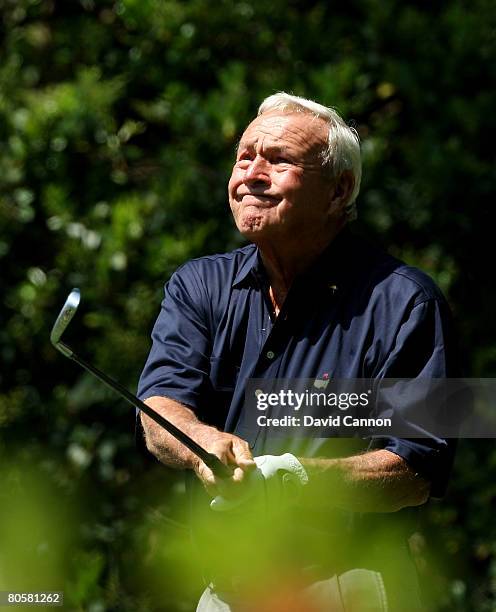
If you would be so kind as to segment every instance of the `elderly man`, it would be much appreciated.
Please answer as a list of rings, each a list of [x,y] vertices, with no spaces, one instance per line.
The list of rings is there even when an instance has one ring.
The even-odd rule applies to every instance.
[[[355,216],[355,201],[360,187],[361,167],[358,137],[333,110],[308,100],[280,93],[267,98],[241,138],[228,188],[229,202],[238,230],[251,243],[230,253],[203,257],[186,263],[170,279],[152,336],[153,345],[140,381],[139,396],[233,469],[232,478],[221,481],[195,456],[143,414],[141,420],[148,450],[167,466],[193,471],[208,493],[223,503],[243,498],[243,491],[255,471],[275,480],[287,472],[305,484],[302,500],[319,500],[311,521],[320,513],[334,520],[333,509],[345,514],[374,517],[424,504],[430,496],[443,495],[454,451],[450,443],[434,436],[421,439],[375,438],[344,450],[337,441],[313,439],[303,450],[300,443],[288,441],[285,447],[275,446],[245,419],[244,392],[248,379],[357,378],[443,377],[456,375],[448,307],[432,281],[422,273],[377,250],[352,234],[346,226]],[[400,588],[409,594],[401,604],[386,580],[390,609],[420,610],[414,582]],[[199,609],[230,610],[213,584],[203,596]],[[346,602],[324,604],[317,610],[345,609]],[[367,610],[387,609],[383,594],[374,608],[369,600]],[[329,602],[336,594],[327,590]]]

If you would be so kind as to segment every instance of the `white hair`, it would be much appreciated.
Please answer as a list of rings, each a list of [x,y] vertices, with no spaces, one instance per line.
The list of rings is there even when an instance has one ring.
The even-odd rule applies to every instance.
[[[268,96],[258,108],[258,115],[274,110],[290,113],[295,112],[307,113],[322,119],[329,125],[329,134],[327,147],[322,154],[323,167],[329,170],[332,178],[337,178],[346,170],[351,170],[354,180],[354,187],[345,208],[349,221],[357,218],[356,205],[356,199],[359,193],[361,178],[361,162],[359,138],[355,129],[347,125],[337,112],[333,108],[324,106],[311,100],[281,92]]]

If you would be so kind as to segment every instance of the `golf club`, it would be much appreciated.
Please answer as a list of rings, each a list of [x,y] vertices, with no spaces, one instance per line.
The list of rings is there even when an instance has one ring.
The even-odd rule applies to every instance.
[[[145,403],[132,394],[117,382],[92,365],[81,358],[66,344],[61,341],[62,336],[77,310],[80,300],[80,289],[73,289],[69,295],[56,320],[50,335],[50,340],[54,347],[62,353],[65,357],[70,358],[116,392],[128,402],[143,412],[161,426],[203,461],[217,477],[228,477],[232,476],[232,470],[220,461],[218,457],[208,452],[187,435]]]

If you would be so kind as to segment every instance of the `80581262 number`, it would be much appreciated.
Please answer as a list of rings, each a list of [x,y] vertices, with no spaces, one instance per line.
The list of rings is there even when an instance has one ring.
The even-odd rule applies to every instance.
[[[35,591],[31,592],[11,591],[0,591],[0,606],[18,605],[22,604],[26,605],[55,606],[63,606],[63,592],[59,591]]]

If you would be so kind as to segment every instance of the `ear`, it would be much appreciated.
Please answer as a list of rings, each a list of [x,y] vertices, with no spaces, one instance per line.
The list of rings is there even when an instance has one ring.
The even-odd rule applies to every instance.
[[[330,191],[329,213],[333,213],[340,212],[344,213],[345,208],[349,201],[354,188],[355,180],[351,170],[344,170],[338,178],[334,181]]]

